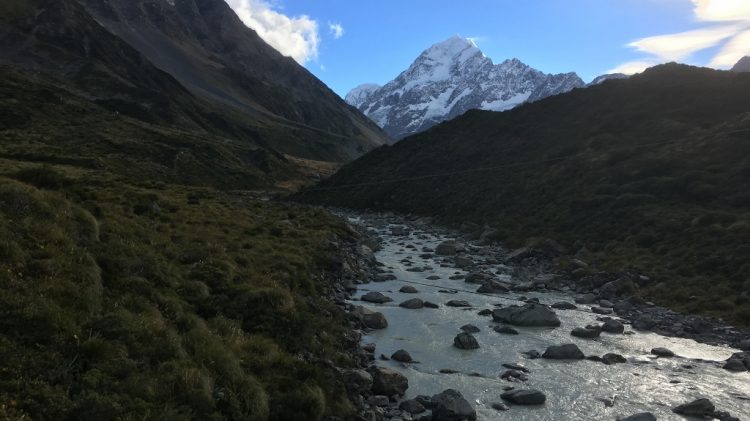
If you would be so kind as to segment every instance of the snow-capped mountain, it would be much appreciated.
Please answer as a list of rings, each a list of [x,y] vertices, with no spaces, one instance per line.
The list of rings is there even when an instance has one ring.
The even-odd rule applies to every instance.
[[[408,68],[392,81],[381,87],[372,84],[360,85],[346,95],[346,101],[363,112],[395,139],[399,139],[411,134],[422,131],[438,123],[458,116],[470,109],[480,109],[496,111],[507,110],[523,103],[537,100],[584,86],[583,82],[575,73],[555,74],[546,74],[531,67],[514,58],[495,64],[470,40],[458,36],[454,36],[425,50]]]
[[[626,79],[630,76],[622,73],[610,73],[608,74],[604,74],[596,77],[589,83],[585,86],[591,86],[598,85],[602,83],[607,80]]]

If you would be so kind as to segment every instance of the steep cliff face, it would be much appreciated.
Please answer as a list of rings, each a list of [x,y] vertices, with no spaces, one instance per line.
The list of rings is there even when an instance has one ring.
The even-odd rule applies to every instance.
[[[426,129],[440,122],[454,118],[471,109],[502,111],[526,102],[534,101],[584,86],[583,81],[574,73],[550,75],[532,68],[517,59],[511,59],[495,64],[470,40],[454,36],[425,50],[410,66],[395,79],[382,87],[370,84],[362,85],[351,91],[346,97],[348,102],[362,111],[394,138],[401,138]]]

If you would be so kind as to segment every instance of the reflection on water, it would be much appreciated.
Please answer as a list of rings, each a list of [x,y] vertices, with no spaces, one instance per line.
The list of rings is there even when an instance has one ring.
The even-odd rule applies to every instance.
[[[516,292],[489,296],[463,292],[453,294],[439,293],[438,289],[455,288],[474,290],[478,285],[447,279],[458,270],[440,266],[439,261],[420,259],[422,246],[435,247],[442,239],[431,236],[421,241],[413,234],[406,237],[383,236],[386,242],[376,257],[397,276],[399,280],[362,285],[357,296],[367,291],[381,291],[395,300],[383,305],[365,304],[370,308],[383,312],[389,323],[388,329],[372,331],[363,341],[377,344],[376,355],[390,355],[398,349],[406,349],[419,363],[405,366],[394,361],[381,361],[377,363],[400,370],[409,380],[408,398],[421,394],[432,395],[448,388],[458,389],[476,408],[480,419],[513,418],[519,420],[604,420],[646,411],[654,413],[659,420],[682,419],[671,412],[672,407],[700,397],[708,397],[717,407],[745,420],[750,414],[750,380],[750,373],[732,373],[721,369],[721,364],[699,360],[721,361],[729,357],[735,349],[700,344],[688,339],[670,338],[650,333],[615,335],[604,333],[598,339],[581,339],[570,336],[571,329],[596,322],[596,315],[579,305],[579,310],[555,310],[563,325],[556,329],[516,327],[520,335],[499,334],[493,331],[491,317],[478,316],[477,311],[499,304],[518,304]],[[624,364],[608,365],[591,361],[557,361],[525,358],[521,353],[533,349],[543,352],[549,344],[576,343],[586,355],[602,355],[611,351],[623,355],[630,361]],[[504,386],[539,389],[547,395],[547,401],[543,406],[531,407],[513,406],[510,411],[498,412],[491,408],[491,403],[499,401]],[[475,350],[460,350],[452,346],[454,336],[460,332],[459,327],[471,322],[482,330],[475,335],[481,347]],[[523,383],[513,383],[498,379],[503,370],[502,363],[519,363],[530,369],[529,380]],[[440,304],[440,308],[411,310],[398,307],[398,303],[414,297]],[[523,294],[548,304],[573,298],[557,293],[530,293]],[[683,358],[655,358],[649,353],[653,347],[667,347]],[[434,268],[421,273],[409,272],[401,260],[409,256],[416,266],[428,265]],[[467,300],[474,306],[469,310],[443,306],[450,299]],[[397,292],[404,285],[414,285],[419,291],[418,295]],[[454,369],[460,374],[440,374],[440,369]],[[414,245],[417,250],[406,248],[396,242]],[[601,399],[613,400],[615,405],[607,406]],[[407,282],[429,283],[436,287],[413,284]],[[431,275],[440,276],[439,280],[426,280]]]

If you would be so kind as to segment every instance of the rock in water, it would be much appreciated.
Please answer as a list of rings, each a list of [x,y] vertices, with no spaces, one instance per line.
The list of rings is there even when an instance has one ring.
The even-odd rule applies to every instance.
[[[454,346],[460,349],[476,349],[480,347],[475,337],[471,333],[463,332],[459,334],[454,338]]]
[[[497,322],[501,322],[513,325],[522,326],[551,327],[558,327],[561,323],[557,316],[549,307],[539,304],[531,303],[520,307],[516,306],[507,307],[493,310],[493,319]]]
[[[435,395],[430,399],[433,406],[432,413],[432,421],[454,421],[463,420],[476,421],[476,412],[466,399],[457,391],[453,389],[448,389]]]
[[[422,413],[426,411],[426,408],[419,401],[414,399],[404,401],[399,404],[399,409],[407,412],[413,415]]]
[[[586,338],[590,339],[592,338],[596,338],[600,336],[601,330],[599,329],[595,329],[583,328],[579,327],[574,329],[570,334],[575,337]]]
[[[471,305],[468,301],[462,300],[451,300],[446,303],[446,306],[453,307],[471,307]]]
[[[516,335],[520,333],[517,330],[507,326],[495,326],[493,329],[495,332],[505,334],[512,334]]]
[[[373,311],[361,306],[356,306],[352,313],[360,319],[362,323],[366,328],[375,329],[383,329],[387,327],[388,323],[383,313]]]
[[[399,292],[406,293],[418,293],[418,291],[415,287],[406,285],[400,288]]]
[[[616,320],[612,319],[607,319],[604,323],[601,328],[604,332],[616,334],[620,334],[624,332],[624,325],[620,322]]]
[[[453,241],[446,241],[441,243],[437,246],[435,250],[435,254],[442,256],[446,256],[455,255],[457,251],[456,248],[456,243]]]
[[[602,362],[607,365],[610,365],[618,363],[624,363],[628,361],[621,355],[614,353],[608,353],[602,356]]]
[[[472,324],[466,324],[460,328],[462,331],[470,333],[476,333],[480,332],[480,329],[476,326]]]
[[[393,353],[390,358],[393,360],[401,362],[409,363],[413,361],[412,358],[408,352],[402,349],[400,349]]]
[[[660,347],[656,347],[658,348],[652,348],[651,353],[660,357],[673,357],[676,355],[672,351],[666,348]]]
[[[551,305],[551,307],[556,309],[571,310],[577,309],[577,306],[571,303],[567,302],[557,302]]]
[[[377,395],[391,396],[396,395],[402,396],[408,388],[408,379],[397,371],[383,367],[372,366],[369,370],[373,377],[372,392]]]
[[[532,389],[524,389],[514,390],[516,389],[501,394],[501,398],[520,405],[538,405],[543,404],[546,400],[546,396],[541,391]]]
[[[582,351],[574,344],[562,344],[564,345],[553,346],[549,346],[546,350],[542,355],[542,358],[553,359],[584,359],[585,357]]]
[[[638,413],[630,416],[617,418],[617,421],[656,421],[657,419],[652,413],[648,412],[644,412],[642,413]]]
[[[382,304],[383,303],[392,301],[392,299],[386,296],[379,292],[371,291],[362,296],[361,299],[363,301]]]
[[[673,412],[683,415],[689,416],[704,417],[712,415],[715,410],[714,404],[708,399],[702,398],[673,408]]]
[[[420,309],[424,307],[424,303],[421,299],[417,298],[413,298],[405,301],[399,304],[399,308],[400,307],[408,309]]]

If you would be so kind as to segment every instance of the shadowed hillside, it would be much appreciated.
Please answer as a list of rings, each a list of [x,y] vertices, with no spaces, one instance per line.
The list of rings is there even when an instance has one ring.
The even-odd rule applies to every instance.
[[[381,209],[437,216],[444,221],[455,223],[471,221],[497,228],[496,237],[512,245],[521,245],[533,237],[553,238],[563,242],[570,252],[586,251],[600,268],[615,270],[630,267],[641,269],[655,280],[641,294],[683,311],[704,311],[746,325],[750,322],[750,252],[750,118],[750,75],[670,64],[658,66],[628,80],[613,80],[501,113],[474,111],[389,147],[383,147],[342,168],[335,176],[300,197],[307,201],[343,206]]]

